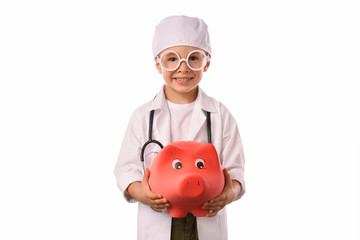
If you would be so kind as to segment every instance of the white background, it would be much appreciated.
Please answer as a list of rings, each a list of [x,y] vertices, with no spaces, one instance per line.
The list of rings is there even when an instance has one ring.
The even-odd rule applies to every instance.
[[[26,1],[4,0],[0,4],[0,239],[136,239],[136,204],[126,203],[118,189],[112,172],[130,115],[136,107],[153,98],[164,82],[156,71],[151,51],[152,36],[155,25],[168,15],[181,14],[203,18],[209,26],[213,50],[211,67],[202,80],[201,86],[207,94],[223,102],[231,111],[238,122],[245,149],[247,191],[243,198],[228,207],[229,238],[248,240],[271,239],[337,239],[360,240],[360,89],[359,85],[360,43],[360,9],[357,1],[339,0],[267,1],[263,0],[245,1],[113,1],[101,0]]]

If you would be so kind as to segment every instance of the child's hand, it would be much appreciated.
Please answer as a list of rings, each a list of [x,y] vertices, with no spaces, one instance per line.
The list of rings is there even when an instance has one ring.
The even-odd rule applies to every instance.
[[[210,217],[212,217],[216,215],[223,208],[228,204],[235,200],[236,196],[240,193],[241,189],[241,186],[239,182],[235,180],[232,180],[227,170],[228,169],[224,169],[225,182],[225,186],[222,193],[217,197],[203,204],[202,208],[211,211],[205,216]]]
[[[146,168],[142,182],[134,182],[130,184],[128,188],[128,192],[130,196],[144,204],[148,205],[156,210],[165,211],[171,206],[167,200],[168,199],[163,198],[161,194],[157,194],[152,192],[149,186],[148,182],[150,175],[150,169]]]

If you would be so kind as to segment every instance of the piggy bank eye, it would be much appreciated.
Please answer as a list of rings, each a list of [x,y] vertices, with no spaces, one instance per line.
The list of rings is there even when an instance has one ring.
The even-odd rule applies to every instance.
[[[197,159],[195,162],[195,166],[200,169],[203,169],[205,165],[205,163],[203,159]]]
[[[172,167],[175,169],[181,169],[182,168],[182,164],[179,159],[174,159],[172,163]]]

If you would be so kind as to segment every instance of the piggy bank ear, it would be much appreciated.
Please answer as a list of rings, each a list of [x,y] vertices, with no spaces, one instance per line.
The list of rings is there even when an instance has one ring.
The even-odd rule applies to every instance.
[[[197,153],[201,156],[208,162],[210,163],[211,162],[215,164],[219,163],[220,164],[218,157],[217,151],[213,145],[214,144],[205,144],[199,149],[201,150]]]
[[[160,161],[164,162],[165,161],[171,161],[176,157],[180,157],[183,151],[179,148],[176,146],[172,144],[169,144],[160,151],[158,155],[160,159]]]
[[[208,153],[212,155],[216,155],[217,157],[217,152],[213,144],[207,143],[209,144],[204,144],[203,147],[204,150]]]

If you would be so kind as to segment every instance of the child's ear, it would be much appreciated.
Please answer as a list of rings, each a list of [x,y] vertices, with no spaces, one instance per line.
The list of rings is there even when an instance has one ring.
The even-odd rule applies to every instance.
[[[210,65],[210,61],[208,61],[204,68],[204,71],[205,73],[208,69]]]
[[[155,58],[155,65],[159,73],[162,74],[162,69],[160,64]]]

